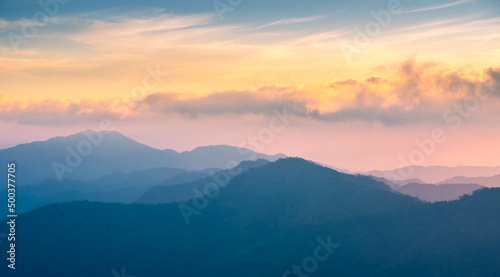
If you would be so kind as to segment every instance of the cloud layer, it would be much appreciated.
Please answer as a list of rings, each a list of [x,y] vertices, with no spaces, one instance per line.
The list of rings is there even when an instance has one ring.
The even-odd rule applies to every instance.
[[[474,96],[480,90],[492,95],[491,99],[480,103],[481,110],[474,115],[477,120],[500,107],[500,68],[488,68],[481,72],[473,72],[465,70],[451,71],[436,63],[417,63],[413,57],[391,70],[393,74],[389,79],[371,75],[361,80],[349,79],[333,79],[322,85],[302,87],[298,86],[269,86],[254,90],[232,90],[217,92],[201,96],[188,96],[182,93],[166,92],[156,92],[142,97],[127,95],[118,99],[98,100],[83,99],[77,100],[9,101],[6,95],[0,97],[0,121],[34,125],[62,125],[107,118],[121,120],[143,120],[166,117],[173,115],[191,118],[222,116],[236,117],[250,115],[266,117],[286,107],[292,115],[302,118],[336,123],[359,122],[393,125],[441,121],[444,112]]]

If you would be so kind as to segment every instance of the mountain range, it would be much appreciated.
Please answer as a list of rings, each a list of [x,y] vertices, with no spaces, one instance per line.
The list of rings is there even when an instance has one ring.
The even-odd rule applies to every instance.
[[[115,132],[85,131],[74,135],[21,145],[0,151],[3,161],[16,161],[19,169],[17,175],[22,184],[17,187],[16,206],[20,223],[17,233],[18,268],[15,276],[118,276],[286,276],[290,275],[347,276],[497,276],[500,272],[496,258],[500,256],[500,250],[494,246],[500,242],[500,222],[492,219],[500,212],[500,189],[482,187],[479,182],[494,187],[496,182],[496,167],[414,167],[412,175],[406,178],[389,178],[405,169],[390,171],[370,171],[371,175],[346,173],[300,158],[286,158],[284,154],[272,155],[260,154],[247,149],[221,145],[201,147],[187,152],[151,148]],[[54,162],[70,169],[59,179],[53,168]],[[316,249],[324,250],[325,258],[318,259],[315,254]],[[7,233],[7,224],[1,224],[0,233]],[[7,208],[7,199],[1,198],[0,205]],[[39,255],[49,250],[52,255]],[[478,175],[487,177],[455,177]]]
[[[470,177],[486,177],[500,174],[500,166],[495,167],[485,166],[459,166],[455,167],[439,166],[409,166],[391,170],[384,171],[376,170],[365,172],[361,174],[376,176],[374,177],[380,177],[395,181],[400,181],[410,179],[418,179],[424,183],[435,184],[445,181],[448,183],[456,183],[455,180],[447,181],[449,179],[457,176]],[[490,187],[500,187],[500,182],[499,184]],[[470,184],[475,182],[466,182]]]
[[[442,184],[438,185],[432,184],[414,183],[410,183],[403,186],[397,187],[396,186],[395,190],[404,194],[416,197],[424,201],[431,202],[447,201],[451,201],[456,200],[465,195],[470,194],[484,187],[476,184],[459,184],[455,183],[451,184]]]
[[[253,150],[224,145],[198,147],[193,150],[179,153],[169,149],[161,150],[153,148],[135,141],[115,131],[103,131],[97,132],[90,130],[65,137],[57,137],[47,140],[18,145],[11,148],[0,150],[0,163],[5,164],[14,161],[19,164],[17,177],[19,185],[32,185],[38,183],[47,178],[58,179],[91,180],[117,172],[127,173],[135,171],[162,167],[193,170],[200,170],[209,168],[222,169],[235,166],[241,162],[247,160],[265,159],[273,161],[286,156],[282,154],[270,155],[257,153]],[[5,172],[1,171],[0,177],[4,178]]]
[[[78,180],[64,179],[61,181],[49,178],[45,179],[41,182],[34,185],[20,186],[16,188],[17,196],[16,195],[17,212],[23,213],[48,204],[68,202],[78,200],[96,201],[110,203],[132,203],[140,196],[150,189],[160,184],[173,186],[179,184],[205,178],[216,172],[212,169],[197,171],[192,171],[181,169],[159,168],[128,172],[126,173],[117,172],[92,180]],[[0,218],[3,218],[7,213],[7,198],[0,198]],[[7,195],[7,189],[2,189],[0,194]]]
[[[194,197],[194,188],[203,189],[204,185],[213,181],[213,177],[225,172],[238,170],[238,174],[251,168],[263,165],[270,161],[260,159],[255,161],[245,161],[230,169],[226,170],[209,169],[192,171],[183,169],[159,168],[135,171],[128,173],[117,172],[92,180],[85,181],[65,179],[61,181],[48,178],[35,185],[23,186],[18,187],[16,200],[17,206],[17,212],[21,213],[29,211],[48,204],[76,201],[96,201],[106,203],[165,203],[186,201]],[[7,198],[0,198],[1,218],[7,213]],[[0,194],[7,195],[7,189],[3,189]]]
[[[482,186],[489,187],[500,187],[500,174],[488,177],[471,177],[457,176],[440,182],[440,184],[478,184]]]
[[[221,171],[221,168],[237,167],[245,171],[253,167],[259,166],[286,156],[282,154],[274,155],[260,154],[248,149],[222,145],[199,147],[191,151],[179,153],[172,150],[158,150],[137,142],[117,132],[96,132],[89,130],[70,136],[52,138],[47,141],[24,144],[0,151],[0,160],[7,162],[15,160],[18,164],[17,180],[18,212],[26,212],[48,204],[61,203],[78,200],[96,201],[108,203],[149,203],[154,204],[186,201],[194,197],[196,190],[202,190],[205,185],[213,181],[211,176]],[[492,187],[497,186],[498,175],[491,177],[454,177],[439,183],[429,184],[417,178],[437,180],[469,168],[431,167],[415,167],[415,178],[397,180],[373,176],[371,177],[388,185],[394,190],[430,202],[455,200],[484,186]],[[81,161],[77,166],[68,165],[65,156],[69,153],[86,154],[84,145],[92,145],[88,155],[81,155]],[[66,172],[59,180],[50,164],[55,162],[71,167],[71,172]],[[497,171],[495,167],[472,167],[471,174],[489,173]],[[0,198],[1,211],[7,210],[7,198]],[[387,176],[387,172],[372,171],[371,174]],[[71,154],[70,162],[75,162]],[[0,218],[4,217],[6,213],[1,213]],[[2,170],[0,177],[6,175]],[[0,193],[7,193],[4,188]],[[426,174],[434,176],[429,178]]]
[[[500,265],[497,260],[500,255],[500,221],[496,220],[500,211],[500,188],[483,188],[456,201],[427,203],[395,191],[391,187],[368,176],[345,174],[299,158],[287,158],[248,169],[235,176],[212,193],[183,202],[151,205],[102,203],[85,201],[53,204],[19,215],[17,251],[17,276],[135,276],[301,276],[438,276],[443,277],[496,276],[500,275]],[[190,207],[193,212],[188,214],[182,212],[182,207]],[[1,267],[2,277],[8,268]]]

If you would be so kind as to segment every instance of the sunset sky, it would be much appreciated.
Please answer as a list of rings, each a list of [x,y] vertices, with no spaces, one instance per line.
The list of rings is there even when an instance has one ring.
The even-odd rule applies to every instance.
[[[281,0],[275,1],[249,0],[191,1],[129,0],[113,1],[41,0],[48,5],[41,7],[36,0],[3,0],[0,4],[0,147],[72,134],[87,129],[98,130],[101,119],[111,119],[116,130],[138,141],[157,148],[184,151],[203,145],[224,144],[247,147],[263,153],[282,153],[353,170],[392,169],[401,165],[400,158],[409,159],[412,152],[419,149],[415,142],[431,139],[435,129],[441,130],[446,141],[437,143],[435,151],[426,155],[422,165],[500,165],[500,0],[432,1],[428,0],[376,1],[315,1]],[[288,124],[258,145],[252,145],[249,138],[264,134],[275,117],[286,110]]]

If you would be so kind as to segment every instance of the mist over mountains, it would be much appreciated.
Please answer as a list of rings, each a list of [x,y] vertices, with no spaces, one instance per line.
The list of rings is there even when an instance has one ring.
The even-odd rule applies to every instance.
[[[459,184],[455,183],[451,184],[443,184],[439,185],[431,184],[414,183],[410,183],[403,186],[397,187],[396,186],[395,190],[404,194],[416,197],[424,201],[432,202],[447,201],[452,201],[460,198],[461,196],[470,194],[477,190],[481,189],[484,187],[476,184]]]
[[[22,145],[0,151],[2,158],[9,161],[15,157],[25,184],[17,186],[16,207],[18,212],[17,247],[18,254],[16,276],[114,276],[116,272],[133,276],[298,276],[430,276],[497,276],[500,272],[497,260],[500,256],[500,221],[496,220],[500,211],[500,190],[471,183],[461,184],[459,180],[488,180],[492,187],[499,186],[494,177],[452,177],[457,183],[425,183],[429,180],[445,178],[467,168],[431,167],[415,167],[416,174],[407,179],[395,179],[357,174],[347,174],[301,158],[279,158],[285,155],[268,155],[230,146],[208,146],[181,153],[170,150],[158,150],[136,142],[116,132],[96,133],[83,133]],[[83,138],[92,143],[89,134],[97,139],[102,133],[102,142],[61,180],[50,176],[52,168],[45,164],[67,154],[68,147],[77,149]],[[497,168],[471,167],[470,175],[493,173]],[[6,213],[7,199],[1,198],[2,219]],[[4,219],[0,233],[8,233]],[[0,272],[7,274],[6,267],[1,267]],[[30,173],[30,168],[43,168]],[[377,176],[388,174],[373,171]]]
[[[135,171],[163,167],[193,170],[200,170],[210,168],[223,169],[236,166],[240,161],[263,159],[273,161],[286,156],[282,154],[270,155],[257,153],[253,150],[223,145],[199,147],[193,150],[179,153],[169,149],[161,150],[153,148],[137,142],[115,131],[105,131],[97,132],[89,130],[65,137],[57,137],[44,141],[23,144],[7,149],[0,150],[0,163],[7,163],[14,160],[19,164],[18,184],[23,185],[35,184],[46,178],[58,179],[91,180],[116,172],[121,172],[125,173]],[[3,177],[4,172],[0,172],[0,177]]]
[[[484,189],[456,201],[430,204],[393,191],[390,187],[367,176],[344,174],[298,158],[288,158],[249,169],[233,178],[221,188],[218,194],[199,198],[208,201],[197,213],[190,215],[190,223],[186,225],[185,216],[179,211],[180,203],[154,205],[124,204],[109,204],[93,202],[76,202],[49,205],[21,215],[19,219],[27,228],[19,228],[19,242],[18,277],[42,273],[48,276],[110,276],[113,270],[120,272],[124,267],[129,276],[281,276],[294,267],[297,273],[324,276],[495,276],[500,272],[497,259],[500,255],[500,221],[494,220],[500,211],[500,189]],[[312,263],[315,249],[319,249],[322,259]],[[54,255],[39,255],[49,250]],[[191,206],[194,202],[182,202]]]
[[[365,174],[397,181],[413,178],[418,179],[426,183],[436,184],[457,176],[470,177],[487,177],[500,174],[500,166],[493,167],[489,166],[460,166],[456,167],[436,166],[410,166],[408,167],[404,167],[393,170],[382,171],[378,170],[369,171],[364,173]],[[448,183],[452,183],[455,181],[447,182]]]
[[[369,0],[355,1],[251,0],[211,0],[203,1],[133,0],[1,0],[0,5],[0,185],[0,277],[500,277],[500,32],[500,0],[437,0],[431,1]]]
[[[498,187],[500,183],[500,174],[488,177],[471,177],[457,176],[440,182],[440,184],[478,184],[482,186],[489,187]]]
[[[254,167],[263,165],[269,161],[276,161],[285,154],[269,155],[257,153],[252,150],[223,145],[199,147],[193,150],[180,153],[170,150],[159,150],[137,142],[117,132],[96,132],[88,130],[71,136],[53,138],[46,141],[24,144],[0,151],[0,158],[6,162],[12,161],[14,157],[19,166],[17,175],[19,212],[25,212],[51,203],[61,203],[78,200],[96,201],[108,203],[165,203],[186,201],[194,197],[196,190],[202,190],[204,185],[210,181],[211,176],[225,168],[240,168],[244,171]],[[491,187],[499,184],[495,177],[454,177],[445,181],[440,185],[424,182],[416,177],[426,180],[439,180],[458,172],[470,175],[497,173],[497,167],[415,167],[413,178],[396,180],[375,176],[390,176],[401,171],[372,171],[373,178],[384,183],[396,191],[416,197],[424,201],[434,202],[455,200],[482,187],[481,183]],[[69,168],[59,179],[53,166],[55,162]],[[78,154],[86,149],[83,145],[91,145],[88,156]],[[1,210],[6,210],[7,199],[1,198]],[[80,162],[73,166],[76,155],[80,155]],[[66,159],[70,155],[69,164]]]

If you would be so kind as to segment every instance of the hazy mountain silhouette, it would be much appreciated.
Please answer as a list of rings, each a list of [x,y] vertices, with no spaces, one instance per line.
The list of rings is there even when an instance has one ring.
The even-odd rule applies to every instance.
[[[438,185],[430,184],[414,183],[410,183],[403,186],[395,187],[395,190],[408,195],[416,197],[424,201],[432,202],[445,201],[450,201],[455,200],[464,195],[469,194],[476,190],[483,188],[482,186],[475,184],[444,184]]]
[[[369,176],[376,180],[384,183],[391,187],[392,189],[401,193],[415,197],[428,202],[450,201],[459,199],[463,195],[472,193],[474,191],[483,188],[482,186],[475,184],[451,184],[443,185],[427,184],[421,180],[416,178],[404,180],[391,180],[381,177]]]
[[[87,129],[87,131],[64,137],[56,137],[46,141],[23,144],[7,149],[0,150],[0,163],[6,163],[14,161],[18,163],[18,169],[17,176],[19,185],[35,184],[46,178],[59,179],[60,175],[64,178],[78,180],[90,180],[119,171],[125,173],[133,171],[163,167],[196,170],[208,168],[227,168],[229,161],[233,166],[242,161],[250,159],[265,159],[273,161],[283,157],[283,154],[275,155],[258,154],[251,150],[229,146],[211,146],[201,147],[191,151],[179,153],[172,150],[159,150],[137,142],[115,131],[94,132]],[[1,172],[0,177],[4,176],[6,172]]]
[[[403,180],[390,180],[385,178],[373,176],[369,176],[376,180],[382,182],[391,187],[399,187],[412,183],[420,184],[424,184],[426,183],[421,180],[416,178],[414,178]]]
[[[469,177],[459,176],[448,179],[440,183],[441,184],[448,184],[452,183],[459,184],[463,184],[472,183],[487,187],[500,187],[500,174],[495,176],[487,177]]]
[[[373,170],[362,174],[385,178],[391,180],[405,180],[415,178],[420,180],[426,183],[435,184],[454,177],[457,176],[473,177],[490,176],[500,174],[500,166],[496,167],[476,166],[460,166],[456,167],[438,166],[429,166],[425,167],[421,166],[415,166],[411,167],[406,167],[398,169],[385,171]]]
[[[145,195],[145,200],[149,197],[161,199],[157,202],[144,201],[144,203],[164,203],[185,201],[193,197],[193,189],[197,187],[203,190],[203,186],[213,180],[209,177],[220,170],[211,169],[192,171],[182,169],[156,168],[125,173],[117,172],[102,177],[95,180],[85,181],[65,179],[61,181],[49,178],[35,185],[17,187],[17,213],[23,213],[48,204],[76,201],[94,201],[108,203],[131,203]],[[243,171],[269,163],[265,159],[255,161],[243,161],[239,166]],[[1,198],[0,203],[0,210],[4,212],[0,215],[3,219],[7,213],[7,198]],[[6,189],[0,192],[7,195]],[[172,185],[172,189],[166,188]]]
[[[95,180],[85,181],[65,179],[61,181],[48,178],[37,184],[33,185],[17,187],[17,195],[16,200],[18,213],[23,213],[48,204],[69,202],[77,200],[82,201],[84,200],[91,201],[125,203],[131,203],[149,189],[160,184],[167,185],[175,185],[186,182],[190,182],[207,177],[214,173],[213,169],[197,171],[190,171],[182,169],[160,168],[156,168],[125,173],[117,172],[104,176]],[[0,211],[4,211],[0,214],[0,218],[4,218],[7,213],[7,198],[0,198]],[[7,196],[6,188],[0,192]]]
[[[91,180],[117,171],[128,172],[144,169],[162,167],[171,167],[178,168],[185,167],[185,165],[171,157],[164,155],[162,151],[139,143],[116,132],[87,132],[95,136],[102,134],[102,141],[96,146],[90,142],[86,134],[83,132],[65,137],[56,137],[46,141],[23,144],[4,150],[0,150],[0,155],[2,162],[14,161],[18,163],[18,172],[17,176],[19,185],[34,184],[46,178],[59,179],[53,168],[53,163],[57,162],[73,171],[61,175],[68,179]],[[77,153],[77,147],[79,143],[83,145],[92,145],[92,150],[90,155],[83,157]],[[67,163],[66,159],[69,155],[71,161],[78,165],[74,167]],[[77,155],[83,158],[78,162]],[[86,151],[82,145],[82,151]]]
[[[150,169],[141,170],[125,173],[120,171],[116,172],[103,176],[91,181],[93,183],[110,188],[123,188],[135,186],[139,185],[146,186],[156,184],[160,182],[178,175],[187,173],[187,174],[195,172],[184,169],[162,167]]]
[[[145,205],[132,205],[79,202],[50,205],[19,216],[19,221],[30,228],[18,228],[18,254],[16,274],[23,276],[110,276],[112,270],[121,273],[124,267],[129,276],[281,276],[294,265],[301,265],[305,258],[314,256],[315,249],[319,246],[322,254],[328,253],[327,258],[319,262],[313,276],[499,276],[500,266],[497,260],[500,255],[500,221],[494,220],[500,212],[500,189],[484,189],[453,202],[424,203],[414,198],[393,192],[389,187],[368,177],[343,174],[300,159],[286,159],[248,170],[233,178],[187,226],[177,204]]]
[[[180,182],[176,184],[172,184],[171,179],[162,182],[148,190],[136,200],[136,203],[153,204],[180,202],[186,201],[195,197],[195,190],[197,190],[204,194],[204,188],[209,184],[215,182],[215,179],[225,182],[227,181],[218,173],[223,173],[227,171],[221,171],[210,177],[200,178],[187,182]],[[260,159],[255,161],[245,161],[240,163],[236,168],[239,174],[253,168],[262,166],[270,162],[269,161]],[[225,175],[230,177],[230,174]],[[175,177],[182,176],[179,175]]]

